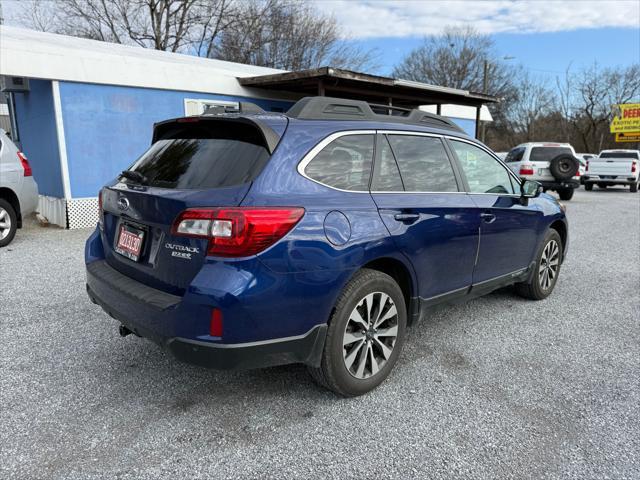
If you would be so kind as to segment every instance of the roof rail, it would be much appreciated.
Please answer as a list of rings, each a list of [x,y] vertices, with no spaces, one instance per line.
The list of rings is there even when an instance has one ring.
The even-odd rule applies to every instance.
[[[305,97],[300,100],[286,112],[287,116],[299,119],[314,120],[364,120],[418,125],[451,130],[464,133],[462,129],[450,120],[444,117],[415,109],[408,109],[377,104],[370,104],[364,101],[326,97]]]
[[[219,115],[231,113],[256,114],[265,113],[265,112],[262,108],[255,104],[250,102],[239,102],[237,107],[233,105],[209,105],[204,109],[203,115]]]

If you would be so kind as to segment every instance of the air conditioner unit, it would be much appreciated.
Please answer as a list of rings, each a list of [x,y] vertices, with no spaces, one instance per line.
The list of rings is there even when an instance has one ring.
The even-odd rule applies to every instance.
[[[6,92],[27,92],[30,90],[29,85],[29,79],[25,77],[13,76],[2,76],[0,79],[1,91]]]

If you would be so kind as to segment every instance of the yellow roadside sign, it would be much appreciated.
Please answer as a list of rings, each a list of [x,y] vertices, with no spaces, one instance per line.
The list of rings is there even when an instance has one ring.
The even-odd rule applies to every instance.
[[[616,133],[615,140],[617,142],[640,142],[640,131],[636,131],[638,132],[622,133]]]
[[[640,103],[635,104],[621,104],[613,105],[612,109],[613,119],[610,125],[610,133],[625,133],[640,132]]]

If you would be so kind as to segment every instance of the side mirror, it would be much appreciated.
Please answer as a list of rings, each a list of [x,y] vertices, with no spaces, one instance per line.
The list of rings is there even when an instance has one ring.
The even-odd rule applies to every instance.
[[[543,186],[539,182],[530,180],[523,180],[521,187],[521,196],[524,198],[535,198],[539,196],[543,191]]]

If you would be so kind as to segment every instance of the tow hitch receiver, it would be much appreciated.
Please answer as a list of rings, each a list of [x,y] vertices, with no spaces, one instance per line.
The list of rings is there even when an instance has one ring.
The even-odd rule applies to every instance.
[[[119,333],[121,337],[125,337],[133,333],[132,331],[125,326],[124,325],[120,325],[119,328]]]

